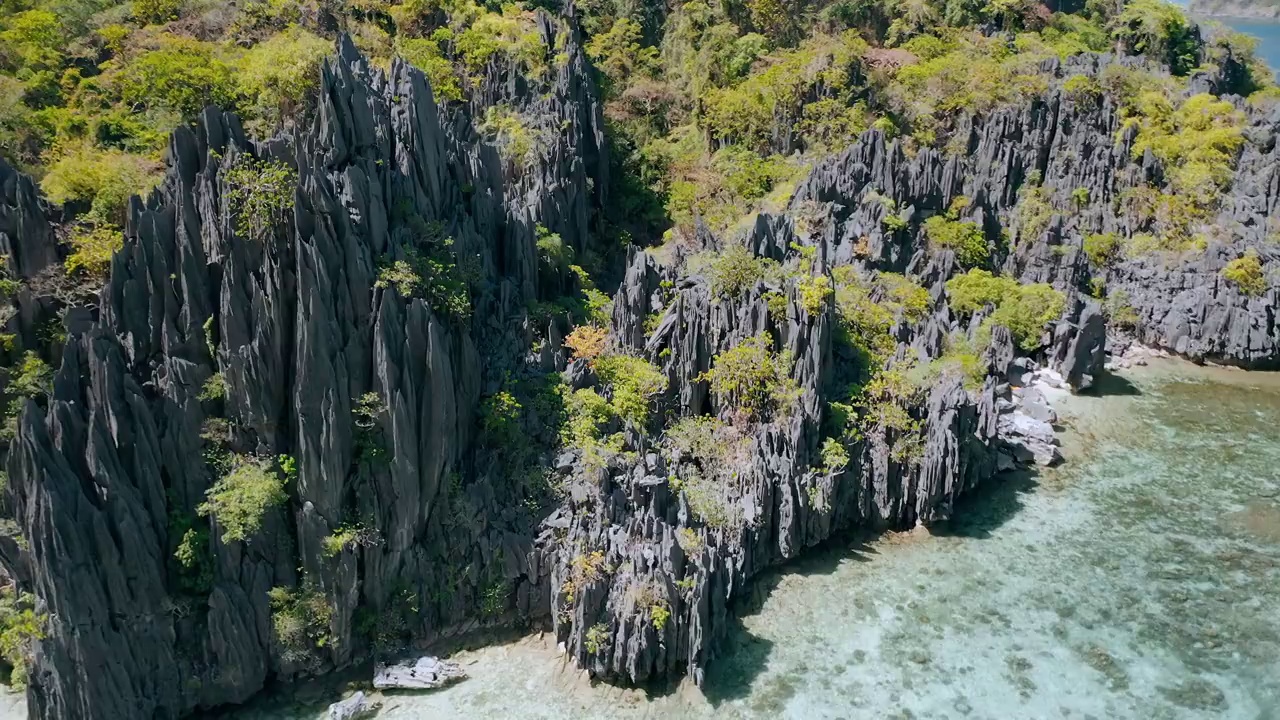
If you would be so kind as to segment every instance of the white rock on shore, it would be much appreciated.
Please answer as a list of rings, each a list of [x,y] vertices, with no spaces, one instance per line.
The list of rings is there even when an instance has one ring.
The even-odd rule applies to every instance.
[[[406,661],[391,665],[376,665],[373,684],[376,689],[436,689],[453,684],[467,678],[466,674],[459,664],[430,656],[424,656],[414,661]]]

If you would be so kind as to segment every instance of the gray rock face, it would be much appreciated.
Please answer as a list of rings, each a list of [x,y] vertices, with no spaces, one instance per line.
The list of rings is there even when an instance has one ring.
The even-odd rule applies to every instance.
[[[477,431],[476,406],[506,378],[539,376],[527,304],[572,282],[538,269],[535,225],[542,224],[579,252],[594,247],[588,219],[603,202],[606,183],[601,109],[575,34],[570,32],[546,86],[507,82],[512,69],[492,66],[490,84],[471,108],[437,105],[422,73],[398,61],[387,75],[374,71],[346,40],[324,70],[318,115],[310,131],[257,145],[247,140],[236,117],[210,109],[171,137],[168,178],[152,196],[132,202],[124,249],[115,255],[96,321],[67,340],[48,406],[27,403],[8,459],[14,512],[30,553],[3,553],[50,616],[45,638],[37,642],[27,700],[33,717],[87,718],[178,717],[194,709],[244,701],[273,676],[285,679],[342,666],[369,653],[375,626],[395,639],[438,638],[519,615],[541,618],[547,612],[545,568],[531,546],[536,518],[525,475],[508,475]],[[297,466],[287,504],[268,510],[259,531],[245,542],[224,539],[222,529],[196,511],[217,475],[211,450],[271,459],[287,454]],[[470,316],[460,318],[375,283],[380,269],[431,233],[452,237],[454,252],[474,266]],[[245,155],[283,162],[297,173],[292,212],[256,235],[238,226],[227,196],[228,167]],[[30,276],[55,259],[50,226],[31,182],[0,166],[0,239],[13,270]],[[506,162],[470,119],[496,101],[552,128],[538,162],[522,168]],[[331,610],[322,644],[300,649],[278,641],[267,592],[277,587],[318,594]],[[550,448],[556,430],[532,416],[514,419],[530,442]],[[367,531],[335,552],[324,549],[325,538],[356,523]],[[225,399],[202,402],[196,395],[215,372],[226,381]],[[189,527],[197,562],[185,568],[174,556]],[[357,400],[371,392],[376,408],[360,416]]]
[[[390,665],[380,665],[375,668],[373,686],[378,690],[393,689],[419,690],[438,689],[459,682],[467,677],[465,671],[456,663],[439,659],[431,656],[423,656],[414,661],[407,661]]]

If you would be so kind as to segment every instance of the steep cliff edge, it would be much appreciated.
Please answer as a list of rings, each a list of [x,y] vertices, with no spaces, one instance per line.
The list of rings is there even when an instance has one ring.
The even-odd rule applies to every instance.
[[[1203,359],[1263,367],[1279,360],[1277,260],[1266,222],[1280,195],[1275,142],[1280,114],[1252,109],[1227,201],[1203,250],[1095,263],[1084,246],[1092,235],[1140,236],[1161,220],[1120,209],[1119,196],[1165,172],[1153,154],[1133,159],[1133,140],[1110,96],[1073,94],[1066,81],[1132,61],[1088,54],[1043,67],[1051,88],[1031,105],[961,118],[956,152],[907,148],[874,130],[806,176],[782,213],[760,215],[741,239],[706,230],[659,252],[631,249],[608,316],[579,260],[610,252],[596,231],[609,179],[602,110],[573,20],[539,19],[552,74],[532,79],[494,61],[471,105],[441,108],[421,72],[398,62],[384,75],[344,42],[324,73],[316,121],[305,133],[252,143],[234,116],[211,109],[172,137],[165,184],[131,206],[127,235],[95,310],[69,313],[49,396],[24,401],[9,456],[11,506],[23,541],[0,544],[0,558],[49,616],[30,671],[29,705],[35,717],[171,717],[248,698],[273,677],[288,679],[488,624],[549,624],[577,660],[595,675],[629,683],[703,673],[736,599],[754,574],[850,528],[905,528],[946,519],[956,500],[1002,466],[1001,416],[1030,356],[1058,367],[1079,388],[1101,369],[1108,324],[1090,281],[1126,291],[1131,312],[1119,334]],[[0,239],[16,278],[59,269],[52,213],[27,179],[0,166]],[[984,266],[1057,294],[1054,316],[1016,332],[1000,324],[1001,297],[962,309],[953,279]],[[479,126],[491,107],[516,113],[537,160],[512,163],[510,144]],[[1251,247],[1267,280],[1261,292],[1245,293],[1221,271]],[[45,301],[27,290],[9,326],[36,344]],[[564,344],[572,326],[593,320],[608,351]],[[235,486],[273,500],[248,516],[220,490]],[[943,231],[978,239],[985,254],[972,258]],[[1017,209],[1032,191],[1047,209],[1032,220]],[[728,283],[725,257],[747,270]]]

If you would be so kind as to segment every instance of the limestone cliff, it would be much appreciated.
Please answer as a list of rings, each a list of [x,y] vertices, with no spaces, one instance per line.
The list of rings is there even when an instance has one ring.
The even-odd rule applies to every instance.
[[[912,428],[871,421],[839,467],[821,457],[830,397],[856,359],[839,339],[833,301],[807,301],[794,278],[717,298],[705,277],[631,248],[614,301],[609,341],[658,365],[667,381],[654,415],[662,420],[732,413],[704,379],[717,355],[764,332],[791,359],[798,398],[791,412],[743,424],[714,439],[733,452],[715,469],[655,428],[624,427],[627,450],[598,465],[562,447],[553,414],[537,403],[539,382],[562,377],[571,389],[601,385],[592,367],[566,357],[567,310],[543,311],[546,302],[583,290],[579,275],[541,257],[539,238],[553,232],[577,255],[609,253],[595,227],[609,182],[602,112],[572,21],[542,18],[541,33],[561,51],[545,84],[494,64],[470,106],[437,104],[422,74],[401,62],[382,74],[344,42],[324,73],[317,117],[308,131],[259,143],[248,140],[234,116],[211,109],[171,138],[167,181],[150,198],[133,200],[126,239],[94,308],[67,314],[57,373],[47,402],[26,401],[9,455],[10,506],[25,543],[0,543],[0,558],[49,615],[27,692],[33,716],[72,718],[171,717],[248,698],[272,679],[322,672],[367,658],[386,637],[431,641],[487,624],[547,624],[591,673],[625,683],[703,674],[735,600],[757,572],[849,528],[905,528],[948,518],[956,499],[993,475],[1000,463],[999,412],[1019,371],[1015,354],[1031,352],[1083,387],[1101,368],[1108,324],[1085,290],[1096,275],[1127,291],[1137,318],[1128,335],[1200,359],[1264,366],[1280,360],[1276,283],[1246,297],[1218,276],[1224,263],[1252,246],[1271,272],[1280,259],[1267,241],[1267,219],[1280,196],[1275,141],[1280,115],[1251,110],[1249,135],[1216,236],[1196,257],[1127,260],[1107,269],[1092,266],[1080,246],[1087,233],[1140,233],[1140,221],[1114,211],[1114,197],[1162,171],[1151,156],[1134,162],[1111,101],[1079,103],[1060,87],[1069,75],[1096,74],[1115,58],[1089,55],[1045,67],[1052,88],[1032,105],[964,119],[958,152],[906,151],[875,130],[813,170],[781,214],[762,214],[742,239],[700,232],[689,252],[741,241],[756,255],[784,262],[808,252],[817,275],[845,266],[907,274],[930,291],[922,318],[893,317],[894,363],[938,358],[949,336],[976,333],[980,318],[963,318],[950,307],[945,282],[958,271],[956,253],[923,242],[921,223],[965,196],[964,216],[997,239],[1033,173],[1060,208],[1081,187],[1089,201],[999,248],[995,262],[1021,281],[1051,283],[1068,297],[1063,314],[1028,351],[997,326],[981,359],[980,384],[946,372],[904,411]],[[198,512],[221,462],[210,451],[289,462],[287,497],[245,541]],[[0,165],[0,242],[13,275],[31,279],[57,264],[55,217],[27,179]],[[466,312],[452,312],[380,278],[388,263],[439,250],[447,236],[454,258],[469,265]],[[290,211],[255,225],[233,207],[234,170],[249,158],[289,168]],[[313,594],[327,607],[322,639],[302,653],[282,642],[273,587]],[[478,118],[498,104],[518,110],[537,139],[536,163],[514,164],[477,130]],[[492,428],[477,410],[507,388],[532,387],[513,428]],[[727,517],[711,523],[676,483],[723,470],[714,492]],[[33,340],[47,300],[29,290],[17,296],[10,327]],[[197,571],[174,558],[187,537],[201,538]],[[501,440],[515,437],[530,451],[517,459]],[[219,398],[201,392],[216,375],[226,387]],[[547,495],[546,471],[562,491]],[[891,205],[904,223],[885,223]]]

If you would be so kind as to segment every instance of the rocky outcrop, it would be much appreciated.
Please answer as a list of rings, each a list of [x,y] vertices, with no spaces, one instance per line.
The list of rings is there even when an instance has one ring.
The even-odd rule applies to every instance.
[[[949,518],[958,499],[1008,464],[1008,457],[1053,463],[1052,408],[1020,384],[1041,362],[1080,388],[1101,372],[1109,327],[1101,307],[1083,291],[1096,276],[1129,292],[1140,338],[1192,356],[1255,365],[1277,359],[1276,288],[1247,299],[1217,279],[1223,263],[1251,246],[1273,268],[1263,229],[1275,202],[1273,120],[1256,110],[1222,235],[1200,259],[1162,265],[1141,258],[1106,269],[1091,267],[1080,246],[1086,233],[1141,229],[1111,209],[1118,193],[1160,173],[1149,157],[1135,162],[1113,106],[1088,106],[1057,88],[1029,106],[962,120],[960,153],[914,152],[874,130],[802,181],[785,213],[760,215],[744,238],[717,237],[701,226],[693,242],[706,249],[741,242],[757,256],[813,268],[719,298],[705,279],[631,248],[610,317],[609,343],[654,363],[668,380],[649,427],[619,427],[626,448],[599,464],[559,442],[562,391],[602,385],[587,360],[568,362],[562,345],[585,281],[551,254],[585,257],[605,251],[594,231],[608,183],[602,112],[572,19],[541,17],[551,75],[535,79],[493,62],[467,106],[436,103],[422,73],[400,62],[377,72],[345,41],[324,71],[317,114],[308,131],[259,143],[248,140],[235,116],[211,109],[171,138],[168,178],[150,197],[132,201],[125,242],[93,313],[69,318],[50,397],[24,403],[8,460],[12,508],[28,550],[0,543],[0,557],[50,616],[31,671],[28,701],[36,717],[171,717],[246,699],[269,681],[339,668],[406,641],[428,641],[517,620],[550,625],[568,652],[594,675],[630,684],[688,675],[698,682],[753,576],[851,528],[909,528]],[[953,252],[926,243],[920,224],[966,196],[964,216],[998,239],[1035,173],[1056,212],[1034,234],[1021,227],[992,263],[1023,281],[1051,283],[1067,297],[1062,315],[1030,351],[997,325],[979,360],[980,383],[945,369],[895,411],[831,446],[831,397],[859,360],[843,340],[834,302],[804,297],[799,279],[849,265],[861,273],[903,272],[929,290],[925,314],[892,317],[890,367],[928,366],[954,338],[974,339],[983,319],[953,313],[944,284],[959,268]],[[796,393],[786,412],[743,419],[710,392],[705,375],[720,353],[761,335],[791,363]],[[12,274],[31,279],[57,262],[53,225],[31,182],[0,165],[0,239]],[[237,463],[251,460],[284,478],[287,501],[270,507],[248,538],[237,538],[199,509],[210,488]],[[533,161],[506,157],[474,120],[495,103],[512,107],[536,139]],[[288,170],[279,216],[245,216],[237,172],[267,164]],[[663,433],[673,421],[709,416],[729,419],[698,450]],[[1115,58],[1089,56],[1045,64],[1047,75],[1096,74]],[[1094,201],[1067,213],[1078,187]]]
[[[965,151],[948,154],[925,148],[909,158],[901,146],[873,131],[840,155],[818,165],[796,191],[791,208],[809,203],[833,205],[832,222],[825,240],[832,263],[847,263],[866,256],[890,269],[929,275],[948,272],[918,239],[918,223],[947,209],[957,196],[969,199],[962,219],[975,221],[993,238],[1006,229],[1012,246],[1002,260],[1003,270],[1025,282],[1048,282],[1070,297],[1063,322],[1083,331],[1061,334],[1052,355],[1076,386],[1086,386],[1085,377],[1101,370],[1103,339],[1098,305],[1086,297],[1093,279],[1101,282],[1110,296],[1122,298],[1137,320],[1120,331],[1145,344],[1165,348],[1194,360],[1271,368],[1280,358],[1280,327],[1276,318],[1280,295],[1280,256],[1270,238],[1275,228],[1269,219],[1280,201],[1279,107],[1253,107],[1239,98],[1228,97],[1247,115],[1248,125],[1231,186],[1204,250],[1183,253],[1155,252],[1099,268],[1083,253],[1083,240],[1091,234],[1114,233],[1123,238],[1151,231],[1151,221],[1121,211],[1121,196],[1163,173],[1152,154],[1132,159],[1133,131],[1122,131],[1119,109],[1110,95],[1078,96],[1061,88],[1067,78],[1080,75],[1098,78],[1111,65],[1146,67],[1140,59],[1081,54],[1063,62],[1048,60],[1042,68],[1057,86],[1033,103],[961,119],[957,134]],[[1225,265],[1250,250],[1258,254],[1268,281],[1262,295],[1246,295],[1221,275]],[[1033,238],[1017,220],[1014,207],[1033,184],[1028,179],[1038,177],[1039,197],[1049,213]],[[892,208],[911,225],[889,233],[882,222]]]
[[[573,278],[541,269],[534,244],[539,224],[581,253],[595,247],[590,225],[607,188],[601,110],[581,48],[566,24],[544,18],[541,28],[561,54],[538,84],[496,64],[472,108],[438,105],[422,73],[398,61],[387,75],[372,69],[347,40],[324,70],[317,118],[307,132],[258,144],[247,139],[236,117],[211,109],[171,138],[168,177],[156,192],[131,204],[125,249],[115,255],[96,324],[68,339],[48,403],[26,403],[9,457],[13,508],[30,556],[4,558],[24,571],[48,621],[31,669],[28,699],[32,716],[73,718],[176,717],[198,708],[244,701],[273,676],[285,678],[345,665],[387,639],[438,638],[513,614],[545,614],[546,570],[531,551],[537,503],[521,504],[535,489],[482,448],[476,406],[508,379],[536,378],[543,372],[529,348],[548,325],[533,325],[527,306],[573,285]],[[251,539],[231,540],[197,508],[234,454],[278,463],[290,499],[268,511]],[[13,272],[30,275],[54,259],[50,228],[30,181],[3,168],[0,234]],[[468,268],[464,311],[377,281],[382,268],[417,253],[447,251]],[[530,164],[509,163],[471,120],[497,100],[555,129]],[[264,224],[234,205],[234,168],[256,167],[246,157],[285,167],[291,179],[282,196],[290,210]],[[290,647],[277,630],[281,609],[267,597],[271,588],[322,599],[332,614],[318,620],[299,614],[323,640]],[[555,431],[531,415],[523,435],[554,438]],[[341,528],[359,528],[350,542],[324,546]],[[226,389],[219,397],[200,394],[215,376]],[[185,540],[186,562],[174,557]]]

